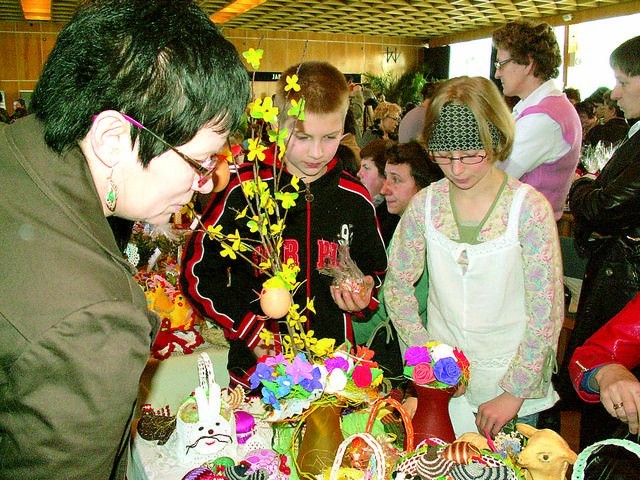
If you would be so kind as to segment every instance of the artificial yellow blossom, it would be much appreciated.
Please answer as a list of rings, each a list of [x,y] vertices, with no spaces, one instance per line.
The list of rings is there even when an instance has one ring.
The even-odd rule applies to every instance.
[[[237,251],[241,249],[241,238],[238,230],[237,228],[233,234],[231,234],[227,235],[227,239],[232,242],[231,248],[235,251]]]
[[[264,328],[260,331],[259,336],[263,341],[266,346],[269,346],[274,344],[274,340],[275,336],[272,332],[265,328]]]
[[[294,75],[286,77],[286,85],[284,88],[285,91],[289,91],[292,90],[296,92],[298,92],[302,89],[298,83],[299,78],[295,73]]]
[[[314,299],[307,298],[306,307],[306,309],[316,314],[316,312],[314,304]]]
[[[257,184],[253,181],[243,181],[242,184],[243,193],[248,197],[246,198],[252,199],[256,193],[258,189]]]
[[[247,159],[250,161],[258,160],[260,161],[264,161],[266,157],[264,151],[268,148],[261,143],[260,139],[254,139],[250,138],[248,141],[248,150]]]
[[[285,128],[281,129],[270,129],[268,132],[269,143],[276,143],[278,150],[284,152],[286,149],[286,142],[288,138],[289,134],[288,129]]]
[[[299,194],[295,192],[276,192],[275,198],[281,202],[281,206],[285,209],[288,209],[295,205],[295,200],[298,198]]]
[[[284,223],[284,219],[280,219],[277,223],[273,224],[270,225],[269,229],[269,233],[272,235],[277,235],[281,234],[285,227]]]
[[[261,49],[248,48],[250,49],[241,53],[245,59],[251,65],[253,69],[257,70],[260,66],[260,62],[263,56],[264,51]]]
[[[224,239],[224,235],[222,232],[222,225],[218,225],[214,227],[214,226],[211,225],[206,228],[206,231],[210,239]]]
[[[304,111],[305,103],[305,99],[301,98],[299,103],[294,99],[291,100],[292,107],[288,110],[287,114],[290,116],[302,121],[306,119]]]
[[[254,215],[247,223],[248,228],[249,227],[251,233],[255,233],[258,232],[263,235],[267,234],[266,222],[262,221],[258,215]]]
[[[283,264],[283,270],[280,274],[284,281],[291,285],[291,289],[293,289],[296,283],[296,277],[300,270],[300,268],[293,259],[289,258],[285,264]]]
[[[295,191],[299,191],[299,184],[300,178],[294,175],[293,174],[290,184],[295,190]]]
[[[268,271],[271,268],[272,264],[271,260],[268,258],[267,257],[264,261],[260,262],[258,266],[259,266],[260,270],[264,271]]]
[[[263,99],[255,99],[249,106],[249,115],[253,118],[259,119],[263,119],[267,123],[273,123],[276,119],[279,111],[278,107],[274,106],[271,97],[266,97]]]
[[[180,210],[180,214],[182,214],[186,215],[192,213],[194,209],[194,205],[193,202],[188,202],[187,204],[183,206],[184,207]]]
[[[235,260],[237,257],[236,253],[234,251],[231,247],[231,246],[226,243],[222,243],[221,246],[222,246],[222,250],[220,251],[220,255],[223,257],[227,257],[227,256],[231,259]]]
[[[383,375],[379,375],[371,382],[370,387],[376,387],[380,385],[382,383],[383,379]]]
[[[237,220],[246,217],[246,215],[248,210],[248,206],[245,206],[245,208],[237,214],[235,218]]]
[[[309,332],[301,332],[300,335],[300,340],[303,342],[304,348],[310,349],[312,346],[316,344],[318,340],[314,337],[314,331],[312,330],[307,331]]]
[[[317,340],[317,341],[310,349],[313,353],[319,357],[326,357],[330,355],[334,352],[335,348],[335,339],[326,338],[322,338]]]

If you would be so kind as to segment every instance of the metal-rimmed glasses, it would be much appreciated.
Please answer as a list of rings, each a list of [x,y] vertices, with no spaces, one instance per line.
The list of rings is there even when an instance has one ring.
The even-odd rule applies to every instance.
[[[504,66],[513,60],[512,58],[507,58],[507,59],[500,61],[498,61],[494,62],[495,69],[498,70],[502,69]]]
[[[145,131],[179,156],[193,168],[199,176],[198,187],[202,187],[212,176],[215,171],[217,164],[217,155],[212,155],[208,160],[202,161],[198,161],[190,157],[182,152],[155,133],[133,118],[121,112],[119,113],[130,123],[136,127]]]
[[[468,165],[472,165],[481,163],[487,156],[487,153],[483,154],[477,153],[472,155],[452,156],[441,155],[437,155],[432,152],[429,152],[429,156],[432,161],[433,162],[439,165],[447,165],[452,164],[454,160],[458,160],[461,164]]]

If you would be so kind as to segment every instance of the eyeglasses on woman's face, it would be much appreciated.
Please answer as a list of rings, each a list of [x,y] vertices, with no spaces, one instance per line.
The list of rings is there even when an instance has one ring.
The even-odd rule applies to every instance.
[[[203,161],[199,161],[192,158],[180,151],[175,147],[167,142],[161,137],[133,118],[125,114],[121,113],[122,116],[130,123],[136,127],[141,129],[147,132],[179,156],[193,168],[199,176],[198,187],[205,185],[215,172],[217,164],[217,156],[213,155],[207,160]]]
[[[500,70],[506,65],[514,59],[510,58],[507,58],[507,59],[500,61],[498,61],[494,62],[495,70]]]
[[[487,153],[477,153],[469,155],[453,156],[443,155],[438,152],[429,152],[429,156],[431,160],[435,163],[439,165],[447,165],[452,164],[454,160],[456,160],[465,165],[472,165],[481,163],[487,157]]]

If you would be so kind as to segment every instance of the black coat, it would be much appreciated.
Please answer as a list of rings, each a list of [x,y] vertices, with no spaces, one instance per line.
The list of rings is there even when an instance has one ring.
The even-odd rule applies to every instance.
[[[588,259],[574,328],[564,359],[569,359],[576,348],[584,343],[587,339],[616,314],[640,291],[640,132],[636,132],[633,136],[620,145],[597,179],[581,178],[573,184],[569,194],[570,206],[576,222],[576,245]],[[609,436],[612,426],[606,424],[611,418],[601,407],[595,406],[604,413],[601,419],[589,421],[589,433],[583,430],[580,443],[584,446]],[[567,383],[566,368],[562,368],[562,379],[559,391],[572,399],[572,389]]]

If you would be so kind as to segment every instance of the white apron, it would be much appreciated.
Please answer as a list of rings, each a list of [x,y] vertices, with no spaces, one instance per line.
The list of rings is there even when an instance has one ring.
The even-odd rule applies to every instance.
[[[506,372],[521,342],[527,322],[523,268],[518,232],[519,215],[523,200],[531,186],[523,184],[516,192],[509,214],[507,230],[502,236],[487,242],[475,245],[455,242],[436,230],[431,221],[431,206],[432,192],[430,188],[426,201],[425,235],[426,239],[427,262],[430,274],[427,332],[430,339],[459,347],[470,360],[470,381],[465,395],[451,400],[450,411],[456,436],[469,431],[477,431],[474,414],[479,405],[503,393],[498,384]],[[550,383],[547,393],[543,398],[526,399],[518,413],[520,417],[550,408],[559,398]],[[467,265],[458,262],[466,255]]]

